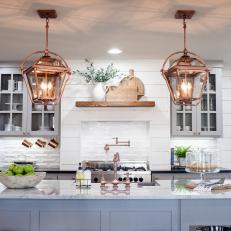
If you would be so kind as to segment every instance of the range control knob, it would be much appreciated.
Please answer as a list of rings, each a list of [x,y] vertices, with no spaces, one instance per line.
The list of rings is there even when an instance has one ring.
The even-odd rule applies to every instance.
[[[98,178],[96,177],[92,180],[96,183],[98,182]]]
[[[139,182],[143,182],[143,178],[141,176],[139,179]]]
[[[133,180],[133,178],[131,177],[129,179],[131,183]]]
[[[118,180],[121,181],[123,180],[122,177],[119,177]]]
[[[136,177],[134,177],[134,182],[137,182],[138,180],[138,178]]]
[[[127,178],[125,177],[124,176],[123,181],[126,181]]]

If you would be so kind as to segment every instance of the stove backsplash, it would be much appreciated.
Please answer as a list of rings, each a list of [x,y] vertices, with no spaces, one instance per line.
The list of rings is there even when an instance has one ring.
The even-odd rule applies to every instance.
[[[145,89],[145,95],[141,100],[156,101],[156,106],[152,108],[142,107],[138,108],[126,107],[122,108],[104,107],[106,108],[94,107],[75,107],[76,101],[87,101],[92,100],[92,94],[93,84],[86,84],[79,75],[72,75],[65,89],[61,103],[61,138],[60,161],[60,168],[63,170],[75,170],[78,166],[78,162],[85,159],[92,160],[112,159],[112,154],[119,150],[121,160],[149,160],[151,169],[170,169],[170,102],[168,90],[165,82],[160,72],[160,68],[164,60],[94,60],[96,67],[106,67],[109,63],[113,62],[116,68],[120,70],[121,75],[127,74],[129,69],[135,68],[135,75],[143,81]],[[114,142],[112,138],[117,136],[121,140],[131,140],[131,147],[111,147],[107,158],[104,149],[104,144]],[[79,70],[84,70],[86,66],[83,60],[69,60],[70,67],[74,70],[78,67]]]
[[[100,121],[96,122],[81,122],[81,160],[113,160],[113,153],[119,152],[121,161],[130,160],[139,160],[146,161],[149,159],[151,147],[150,130],[150,126],[149,122],[141,121],[133,121],[135,122],[127,121],[116,122],[108,121]],[[119,146],[115,147],[114,146],[110,147],[109,151],[105,152],[104,148],[105,144],[115,144],[115,140],[111,139],[114,137],[118,137],[120,141],[126,141],[130,140],[130,147],[123,147]]]

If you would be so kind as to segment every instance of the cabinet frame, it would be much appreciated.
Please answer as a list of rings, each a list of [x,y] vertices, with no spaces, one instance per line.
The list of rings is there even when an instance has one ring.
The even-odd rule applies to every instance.
[[[188,136],[189,137],[221,137],[223,132],[223,128],[222,101],[222,69],[223,65],[219,64],[212,64],[209,66],[210,74],[215,74],[216,76],[216,91],[211,94],[215,94],[216,98],[216,111],[213,112],[216,114],[216,131],[202,131],[201,128],[201,103],[200,103],[196,106],[192,106],[192,131],[185,131],[184,126],[185,128],[185,114],[187,113],[185,110],[182,112],[183,116],[183,129],[182,131],[177,128],[177,113],[182,113],[178,111],[177,110],[177,105],[175,105],[172,101],[171,104],[171,135],[174,137]],[[208,110],[206,113],[208,117],[208,128],[210,122],[209,118],[211,113],[214,113]],[[209,108],[209,98],[207,102]],[[207,91],[206,94],[208,94]]]
[[[20,136],[58,136],[60,127],[59,125],[60,123],[60,103],[59,105],[55,105],[54,110],[55,111],[43,111],[41,112],[42,118],[42,123],[44,123],[44,115],[47,114],[53,114],[54,112],[54,129],[53,131],[49,130],[49,131],[44,130],[32,131],[32,114],[35,113],[41,113],[39,112],[32,112],[32,103],[28,94],[25,82],[23,80],[23,89],[22,93],[23,99],[23,107],[22,111],[16,111],[12,110],[13,96],[15,94],[13,90],[4,92],[0,91],[0,94],[10,94],[11,97],[10,102],[10,107],[11,107],[9,111],[0,111],[0,114],[10,114],[10,118],[9,123],[12,124],[12,115],[18,113],[22,114],[22,130],[20,131],[0,131],[0,136],[13,136],[11,137]],[[3,79],[2,78],[1,74],[9,74],[11,75],[11,79],[13,79],[13,75],[19,74],[21,75],[19,68],[19,64],[17,63],[13,63],[9,64],[5,63],[0,63],[0,81]],[[1,81],[0,83],[0,87],[1,85]]]

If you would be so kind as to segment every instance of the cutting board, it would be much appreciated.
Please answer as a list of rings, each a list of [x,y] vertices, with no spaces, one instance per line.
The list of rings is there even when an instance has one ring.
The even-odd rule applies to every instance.
[[[144,97],[144,85],[142,81],[134,75],[134,70],[130,69],[132,70],[129,70],[129,75],[121,80],[118,86],[109,86],[106,91],[106,101],[135,101],[139,100],[143,95]]]
[[[231,184],[225,184],[221,185],[213,186],[212,191],[225,190],[231,190]],[[191,189],[192,190],[197,187],[198,183],[192,182],[185,184],[185,186],[187,189]]]

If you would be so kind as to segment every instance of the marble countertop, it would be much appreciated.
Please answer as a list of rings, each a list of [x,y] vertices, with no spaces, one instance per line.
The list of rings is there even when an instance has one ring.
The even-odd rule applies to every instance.
[[[185,189],[179,181],[162,180],[158,181],[159,186],[146,186],[138,187],[137,184],[131,184],[130,188],[126,190],[124,185],[120,185],[117,190],[113,190],[112,186],[107,186],[109,187],[103,190],[100,188],[100,184],[92,184],[91,188],[87,189],[81,188],[76,188],[74,181],[64,180],[43,180],[37,187],[28,189],[8,189],[0,183],[0,199],[231,199],[231,190],[227,191],[213,192],[202,192],[192,191]],[[231,183],[231,181],[227,181],[224,183]]]

